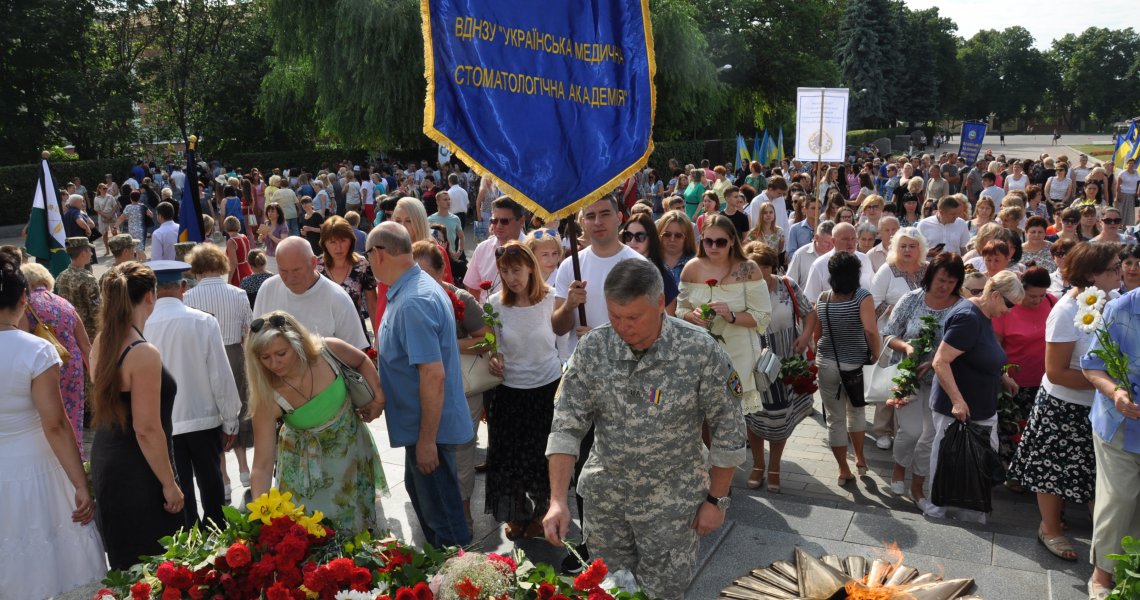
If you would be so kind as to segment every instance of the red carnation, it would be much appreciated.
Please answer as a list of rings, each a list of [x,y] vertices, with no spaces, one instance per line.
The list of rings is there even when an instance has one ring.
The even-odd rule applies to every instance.
[[[351,559],[342,557],[333,560],[328,563],[328,567],[337,583],[345,583],[349,581],[352,575],[352,571],[356,566]]]
[[[277,582],[266,591],[266,596],[267,600],[292,600],[293,596],[290,592],[281,582]]]
[[[433,600],[434,596],[429,587],[425,582],[419,582],[414,587],[412,591],[416,600]]]
[[[169,585],[174,573],[175,566],[171,561],[166,561],[159,565],[156,571],[156,577],[164,584]]]
[[[483,280],[485,281],[480,282],[479,286],[482,290],[486,291],[490,291],[493,287],[493,283],[487,280]]]
[[[395,600],[417,600],[415,594],[408,588],[401,588],[397,590]]]
[[[1022,439],[1022,435],[1020,434],[1016,434],[1011,437],[1013,443],[1020,443]]]
[[[461,599],[466,600],[478,600],[482,591],[481,587],[474,584],[469,577],[465,577],[463,580],[453,586],[454,590]]]
[[[585,591],[590,590],[598,586],[608,573],[608,569],[602,559],[595,559],[589,566],[589,567],[576,577],[573,582],[573,587],[578,590]]]
[[[239,542],[234,542],[227,550],[225,554],[226,563],[233,568],[241,568],[247,566],[251,561],[251,554],[249,549],[246,545]]]
[[[549,600],[569,600],[571,599],[562,594],[556,594]]]
[[[358,591],[367,591],[371,585],[373,580],[372,574],[370,570],[364,567],[355,567],[352,571],[350,577],[351,588]]]
[[[716,286],[718,282],[718,280],[714,278],[706,279],[705,283],[710,287]]]
[[[130,591],[132,600],[149,600],[151,592],[151,588],[150,584],[144,581],[140,581],[131,586]]]
[[[1018,425],[1019,429],[1020,430],[1024,431],[1026,429],[1027,425],[1027,421],[1026,419],[1022,419],[1018,421]]]
[[[500,563],[507,565],[512,573],[517,570],[517,564],[513,558],[495,553],[489,553],[487,556],[488,560]]]
[[[168,587],[163,590],[163,592],[161,596],[161,600],[182,600],[182,594],[180,590],[172,587]]]
[[[599,587],[596,587],[589,591],[588,600],[613,600],[613,597],[608,593]]]
[[[551,600],[554,596],[556,592],[556,588],[549,582],[543,582],[539,584],[538,595],[541,600]]]
[[[392,600],[390,596],[386,594],[382,594],[384,595],[379,595],[374,599],[377,600]]]

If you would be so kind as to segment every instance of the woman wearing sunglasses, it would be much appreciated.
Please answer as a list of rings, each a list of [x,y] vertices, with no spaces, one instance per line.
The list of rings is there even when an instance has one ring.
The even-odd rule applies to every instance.
[[[760,393],[753,378],[753,368],[761,350],[758,335],[765,331],[770,320],[772,308],[767,285],[758,266],[745,257],[735,227],[729,219],[720,215],[712,215],[707,219],[697,257],[687,263],[681,273],[680,293],[677,300],[677,313],[685,321],[706,329],[720,342],[730,357],[743,387],[742,409],[746,416],[762,409]]]
[[[294,502],[322,512],[336,531],[360,531],[377,528],[375,493],[388,491],[376,446],[364,423],[379,417],[386,403],[376,368],[363,352],[336,338],[321,338],[310,333],[294,317],[282,311],[272,311],[252,321],[245,351],[250,417],[253,424],[254,456],[251,474],[251,494],[256,498],[270,489],[276,464],[278,490],[291,492]],[[361,373],[373,391],[375,401],[358,411],[350,402],[344,377],[335,373],[331,358],[329,353]],[[277,421],[284,422],[278,432]]]
[[[696,240],[693,225],[682,210],[671,210],[656,222],[656,229],[661,242],[663,264],[671,275],[675,283],[679,285],[682,269],[697,253]]]
[[[664,264],[662,258],[662,245],[652,219],[647,213],[633,215],[624,225],[620,235],[621,242],[628,246],[646,258],[657,267],[661,274],[664,282],[664,292],[666,304],[666,311],[671,315],[676,315],[676,299],[679,292],[677,284]]]
[[[1015,395],[1018,390],[1017,384],[1001,371],[1008,359],[995,334],[992,320],[1006,313],[1022,300],[1024,293],[1021,283],[1016,274],[1006,270],[998,273],[985,284],[981,295],[972,297],[952,308],[946,317],[943,336],[931,364],[935,375],[931,395],[932,418],[935,434],[932,444],[929,472],[937,480],[937,466],[941,442],[947,430],[955,419],[964,422],[971,421],[990,428],[990,443],[994,451],[998,449],[997,424],[997,399],[1002,386]],[[986,513],[959,508],[958,519],[985,524]],[[924,512],[927,516],[944,517],[947,509],[931,503]]]
[[[1094,243],[1124,243],[1136,244],[1136,237],[1120,233],[1122,222],[1123,224],[1123,216],[1120,210],[1114,207],[1107,207],[1102,212],[1099,220],[1101,227],[1100,233],[1089,242]]]
[[[507,523],[505,535],[511,541],[524,537],[543,537],[542,518],[549,507],[550,489],[545,449],[554,413],[554,396],[561,380],[562,364],[556,346],[556,337],[550,325],[554,308],[554,290],[543,280],[538,262],[529,248],[517,241],[511,241],[495,251],[502,288],[487,300],[500,316],[501,325],[495,329],[500,351],[491,356],[489,367],[492,373],[503,378],[503,383],[496,387],[494,399],[487,408],[489,443],[485,504],[485,511],[498,521]]]

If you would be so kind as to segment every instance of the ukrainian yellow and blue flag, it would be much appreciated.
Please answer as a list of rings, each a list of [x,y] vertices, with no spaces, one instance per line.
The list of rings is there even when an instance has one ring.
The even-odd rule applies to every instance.
[[[1134,159],[1140,157],[1140,128],[1137,127],[1137,121],[1131,121],[1129,128],[1126,134],[1118,140],[1113,157],[1114,164],[1118,167],[1123,168],[1125,162],[1132,157]]]

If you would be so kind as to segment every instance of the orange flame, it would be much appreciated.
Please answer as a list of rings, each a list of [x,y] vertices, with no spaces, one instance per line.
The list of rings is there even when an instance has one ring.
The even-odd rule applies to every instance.
[[[892,562],[893,566],[892,570],[898,568],[902,563],[904,556],[904,554],[895,542],[891,542],[889,543],[884,543],[887,558]]]
[[[853,581],[849,581],[845,587],[847,595],[847,600],[900,600],[910,596],[894,588],[879,587],[873,588],[867,588],[863,584]]]

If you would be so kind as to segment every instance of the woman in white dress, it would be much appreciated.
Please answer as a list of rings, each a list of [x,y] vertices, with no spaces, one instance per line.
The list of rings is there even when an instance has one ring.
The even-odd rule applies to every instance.
[[[0,379],[0,503],[7,518],[0,519],[0,578],[5,598],[46,598],[101,579],[107,570],[102,544],[94,523],[94,504],[71,425],[64,410],[59,383],[61,359],[51,343],[23,331],[19,324],[27,302],[27,283],[20,271],[20,256],[0,251],[0,362],[6,365],[6,375]]]

